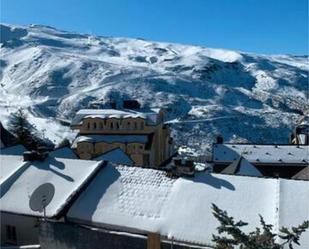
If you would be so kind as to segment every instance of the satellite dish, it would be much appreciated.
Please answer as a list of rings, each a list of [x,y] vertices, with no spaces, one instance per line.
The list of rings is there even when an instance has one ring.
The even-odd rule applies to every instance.
[[[55,192],[55,188],[53,184],[49,183],[44,183],[37,188],[35,189],[30,198],[29,205],[31,209],[31,210],[40,212],[40,213],[44,211],[44,218],[45,216],[45,210],[46,206],[50,203],[53,197]]]

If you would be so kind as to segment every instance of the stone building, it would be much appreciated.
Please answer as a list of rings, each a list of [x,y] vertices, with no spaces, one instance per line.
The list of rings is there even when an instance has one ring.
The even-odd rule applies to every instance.
[[[291,178],[300,171],[309,166],[308,155],[309,148],[308,145],[280,144],[282,145],[268,144],[243,144],[223,143],[220,142],[213,144],[212,158],[211,162],[213,165],[213,171],[216,173],[228,173],[224,170],[232,164],[238,164],[240,158],[242,158],[242,162],[246,161],[247,165],[243,165],[243,175],[252,175],[259,176],[258,172],[254,173],[257,169],[263,176],[272,177]],[[256,169],[254,171],[252,167]]]
[[[164,124],[164,112],[160,109],[95,109],[84,109],[77,112],[71,124],[71,128],[79,133],[72,146],[81,159],[91,159],[116,148],[120,148],[133,160],[135,165],[139,166],[158,167],[173,155],[173,141],[170,135],[170,130],[168,125]]]

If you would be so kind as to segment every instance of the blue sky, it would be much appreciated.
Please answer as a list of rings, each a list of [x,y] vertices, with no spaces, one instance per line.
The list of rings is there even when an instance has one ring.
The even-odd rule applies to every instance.
[[[48,25],[66,30],[105,36],[139,37],[152,40],[192,44],[205,46],[271,54],[285,53],[301,55],[308,54],[308,0],[1,0],[1,22],[26,25],[31,23]]]

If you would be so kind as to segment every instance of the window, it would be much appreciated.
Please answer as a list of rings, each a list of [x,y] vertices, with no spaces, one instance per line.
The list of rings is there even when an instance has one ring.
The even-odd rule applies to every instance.
[[[114,126],[113,122],[110,123],[110,127],[113,131]]]
[[[7,225],[6,226],[6,241],[9,243],[15,244],[17,243],[16,228],[15,226]]]
[[[141,126],[140,127],[142,131],[144,128],[144,124],[145,123],[141,122]]]
[[[93,129],[96,130],[97,129],[97,125],[95,121],[93,124]]]
[[[127,125],[127,129],[130,129],[130,122],[128,122]]]
[[[137,122],[134,122],[134,128],[136,131],[137,127]]]
[[[118,131],[120,127],[118,122],[116,122],[116,128]]]
[[[90,130],[90,123],[88,121],[87,125],[87,129]]]
[[[103,123],[102,122],[98,123],[100,124],[100,130],[104,129],[103,128]]]

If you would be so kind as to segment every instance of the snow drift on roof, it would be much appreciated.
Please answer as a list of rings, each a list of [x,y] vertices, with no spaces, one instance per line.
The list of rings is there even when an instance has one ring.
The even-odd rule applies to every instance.
[[[10,155],[0,155],[0,165],[1,169],[0,176],[0,184],[2,184],[4,182],[12,175],[21,168],[22,168],[25,163],[23,161],[23,157],[18,157]]]
[[[42,216],[43,214],[31,210],[29,206],[29,198],[35,189],[42,184],[48,182],[53,184],[55,188],[55,194],[51,202],[46,209],[46,213],[47,217],[52,217],[58,214],[71,198],[73,194],[80,189],[87,180],[101,164],[101,162],[88,161],[84,160],[77,160],[58,158],[49,157],[43,162],[36,161],[32,162],[22,162],[22,157],[18,156],[5,156],[1,155],[1,172],[1,179],[5,177],[5,181],[1,182],[1,205],[0,210],[3,211],[36,216]]]
[[[72,121],[71,125],[76,125],[80,124],[81,121],[86,118],[139,118],[146,119],[147,123],[148,124],[153,125],[158,123],[158,117],[159,109],[151,109],[147,110],[139,109],[137,112],[136,110],[124,109],[120,110],[116,109],[83,109],[79,111],[78,111]]]
[[[308,165],[308,160],[309,146],[285,145],[264,145],[242,144],[213,144],[213,161],[217,163],[227,163],[231,162],[235,160],[241,155],[251,163],[272,164],[297,164]]]
[[[180,178],[176,180],[166,177],[164,172],[148,169],[121,166],[113,167],[109,165],[102,170],[74,204],[67,215],[70,220],[88,224],[131,232],[157,232],[164,236],[180,241],[206,245],[211,244],[212,234],[216,233],[215,229],[219,224],[212,214],[211,209],[211,203],[214,203],[237,219],[241,219],[249,222],[249,226],[243,230],[250,231],[259,225],[259,213],[263,216],[266,222],[276,225],[275,230],[279,224],[286,224],[286,219],[291,223],[287,225],[296,225],[309,218],[308,210],[309,204],[304,197],[309,195],[309,182],[302,182],[295,185],[295,181],[289,180],[259,178],[199,173],[193,178]],[[290,196],[298,204],[297,213],[293,209],[294,205],[282,200],[286,196]],[[300,242],[304,246],[309,246],[309,236],[303,235]],[[280,199],[283,203],[283,207],[279,214],[277,210],[281,208]],[[284,187],[280,188],[282,182]],[[293,220],[296,215],[297,219]]]

